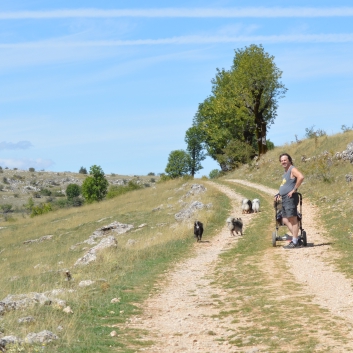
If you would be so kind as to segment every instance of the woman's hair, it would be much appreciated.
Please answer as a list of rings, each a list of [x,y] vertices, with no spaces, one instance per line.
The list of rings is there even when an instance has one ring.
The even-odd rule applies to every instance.
[[[279,162],[281,159],[281,157],[286,156],[287,156],[288,159],[291,164],[293,165],[292,159],[290,155],[286,153],[284,153],[280,155],[279,158]]]

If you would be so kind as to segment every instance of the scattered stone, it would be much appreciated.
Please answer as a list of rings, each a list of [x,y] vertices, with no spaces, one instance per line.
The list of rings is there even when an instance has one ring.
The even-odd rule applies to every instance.
[[[126,244],[126,246],[129,246],[127,247],[134,245],[137,241],[133,239],[129,239]]]
[[[351,174],[346,174],[345,177],[346,182],[352,182],[353,180],[353,175]]]
[[[138,228],[142,228],[148,225],[146,224],[148,223],[144,223],[140,225],[139,224]]]
[[[6,352],[6,345],[11,344],[21,344],[22,342],[22,340],[15,336],[11,335],[9,336],[5,336],[1,338],[0,339],[0,350],[4,352]]]
[[[190,196],[195,195],[206,192],[207,190],[203,185],[197,184],[192,184],[191,187],[190,191],[185,195],[185,197],[189,197]]]
[[[116,239],[112,236],[108,236],[108,237],[102,239],[99,244],[92,248],[82,257],[78,259],[74,265],[74,266],[83,265],[87,265],[92,262],[96,260],[97,256],[97,252],[110,247],[116,247],[117,243]]]
[[[111,303],[119,303],[120,302],[120,298],[113,298],[111,301]]]
[[[152,210],[152,212],[155,212],[160,210],[163,209],[163,204],[160,205]]]
[[[68,314],[73,314],[73,312],[70,306],[68,306],[64,308],[63,311],[64,312]]]
[[[64,330],[63,326],[59,325],[57,328],[57,329],[59,332]]]
[[[0,316],[9,311],[23,309],[37,305],[50,305],[54,304],[59,307],[63,307],[66,306],[66,301],[56,298],[56,295],[63,292],[63,290],[55,292],[55,290],[50,292],[40,293],[35,292],[27,294],[23,294],[9,295],[3,299],[0,303]]]
[[[59,337],[50,331],[46,330],[44,330],[38,333],[30,333],[26,336],[25,341],[27,343],[32,344],[39,343],[43,344],[53,342],[51,341],[59,339]]]
[[[110,334],[111,337],[113,337],[117,336],[117,332],[116,331],[112,331]]]
[[[78,285],[80,287],[86,287],[91,285],[95,283],[95,281],[89,280],[83,280],[85,281],[81,281]]]
[[[36,321],[34,317],[30,316],[26,316],[28,317],[19,318],[18,321],[19,324],[23,324],[34,323]]]

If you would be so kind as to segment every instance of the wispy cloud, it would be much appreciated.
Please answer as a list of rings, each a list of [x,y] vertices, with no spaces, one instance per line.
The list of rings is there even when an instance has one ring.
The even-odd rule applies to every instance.
[[[3,167],[13,168],[17,168],[25,170],[32,167],[36,169],[44,169],[52,166],[55,164],[52,160],[37,158],[39,159],[4,159],[0,158],[0,165]]]
[[[16,143],[8,142],[0,142],[0,150],[11,150],[24,149],[28,149],[33,146],[32,145],[31,142],[27,141],[20,141]]]
[[[284,35],[252,36],[202,36],[196,35],[169,37],[171,38],[151,39],[121,40],[76,41],[49,40],[33,42],[12,43],[0,44],[0,49],[27,49],[42,48],[64,48],[71,47],[75,48],[84,47],[108,47],[131,46],[164,45],[210,44],[233,43],[245,42],[246,43],[319,43],[342,43],[353,42],[353,33],[343,33],[339,34],[294,34]]]
[[[77,18],[107,18],[130,17],[163,18],[285,18],[304,17],[308,18],[317,17],[346,17],[353,16],[353,7],[323,7],[319,8],[311,7],[250,7],[246,8],[166,8],[144,9],[112,9],[108,10],[98,9],[64,9],[41,11],[24,11],[0,12],[0,20],[42,19]]]

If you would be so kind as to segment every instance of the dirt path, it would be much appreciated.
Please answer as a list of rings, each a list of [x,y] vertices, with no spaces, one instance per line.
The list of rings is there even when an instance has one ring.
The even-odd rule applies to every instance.
[[[195,245],[195,256],[177,265],[173,271],[167,275],[163,283],[159,283],[159,292],[144,303],[144,313],[142,317],[133,316],[126,325],[146,330],[145,340],[152,340],[157,343],[151,347],[140,349],[150,353],[159,352],[171,353],[186,352],[245,352],[237,347],[228,344],[227,338],[236,331],[236,324],[232,323],[229,317],[218,319],[211,316],[219,314],[219,309],[214,303],[214,296],[221,300],[226,298],[227,293],[224,289],[210,284],[213,280],[212,276],[219,256],[222,252],[236,245],[240,237],[231,237],[228,230],[225,226],[212,240]],[[342,317],[349,324],[353,325],[353,314],[352,303],[353,297],[352,282],[336,271],[332,265],[328,265],[323,259],[335,256],[323,231],[317,221],[317,210],[304,199],[303,210],[303,223],[307,232],[309,246],[303,249],[285,250],[279,246],[270,250],[278,252],[291,267],[293,274],[298,282],[303,284],[308,295],[313,295],[315,303],[325,308],[334,315]],[[241,215],[240,201],[243,197],[225,186],[212,184],[232,199],[232,216]],[[273,196],[277,191],[240,180],[229,180],[255,188]],[[247,225],[256,214],[242,215],[245,233]],[[259,348],[255,348],[246,352],[260,352]]]

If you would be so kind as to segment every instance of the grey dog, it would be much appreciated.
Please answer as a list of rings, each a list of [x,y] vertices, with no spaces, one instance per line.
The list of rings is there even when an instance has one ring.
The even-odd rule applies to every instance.
[[[232,236],[236,234],[234,233],[238,234],[239,231],[241,235],[243,235],[242,231],[243,225],[242,219],[240,218],[228,217],[226,221],[228,227]]]

